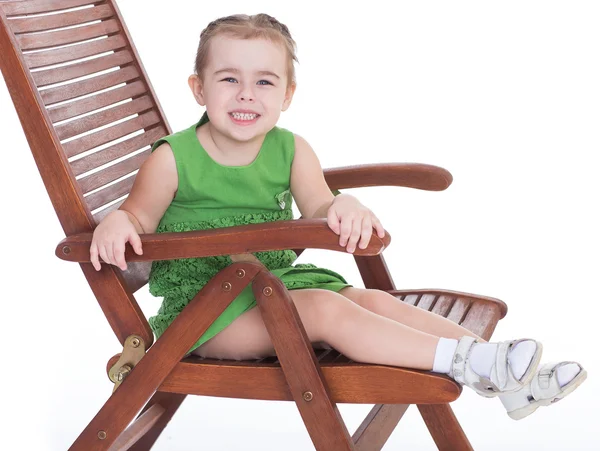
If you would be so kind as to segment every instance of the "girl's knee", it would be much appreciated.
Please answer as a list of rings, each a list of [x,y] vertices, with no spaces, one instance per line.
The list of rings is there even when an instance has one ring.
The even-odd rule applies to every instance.
[[[312,289],[308,290],[294,290],[290,292],[309,338],[313,342],[326,340],[327,331],[332,328],[332,322],[340,320],[351,303],[347,298],[333,291],[317,289]]]

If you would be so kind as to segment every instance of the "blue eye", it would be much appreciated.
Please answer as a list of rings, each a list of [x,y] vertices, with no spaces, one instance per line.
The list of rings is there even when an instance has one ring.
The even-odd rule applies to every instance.
[[[266,80],[261,80],[257,83],[261,84],[260,83],[264,82],[269,85],[272,85],[272,83]]]
[[[226,77],[228,78],[225,78],[221,81],[225,81],[232,80],[236,81],[235,78],[231,77]]]

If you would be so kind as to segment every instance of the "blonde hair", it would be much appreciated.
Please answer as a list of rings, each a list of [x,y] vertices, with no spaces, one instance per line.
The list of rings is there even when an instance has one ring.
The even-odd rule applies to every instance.
[[[274,43],[283,45],[287,54],[287,88],[296,83],[294,61],[299,62],[296,53],[296,44],[291,35],[287,26],[281,23],[273,17],[263,13],[254,15],[238,14],[220,18],[213,21],[201,32],[199,45],[196,56],[194,69],[196,74],[202,79],[204,70],[207,64],[209,51],[209,46],[211,39],[218,35],[224,34],[239,39],[267,39]]]

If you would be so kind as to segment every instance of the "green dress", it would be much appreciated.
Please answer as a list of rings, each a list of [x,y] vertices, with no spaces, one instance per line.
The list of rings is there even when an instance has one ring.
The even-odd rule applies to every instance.
[[[164,214],[155,233],[176,232],[210,229],[281,220],[293,219],[290,179],[291,167],[295,149],[293,133],[283,128],[275,127],[269,131],[255,160],[247,166],[225,166],[213,161],[197,139],[196,129],[209,120],[205,112],[199,122],[186,129],[158,140],[152,147],[152,152],[163,142],[169,142],[175,158],[179,181],[176,195]],[[205,284],[221,270],[232,263],[229,256],[153,261],[149,279],[150,294],[164,298],[157,314],[148,320],[157,338],[164,332],[174,319]],[[257,258],[290,289],[315,288],[337,291],[350,286],[342,276],[330,270],[319,268],[312,264],[291,264],[298,258],[292,249],[253,253]],[[249,284],[215,321],[193,346],[190,352],[220,332],[246,311],[257,305]]]

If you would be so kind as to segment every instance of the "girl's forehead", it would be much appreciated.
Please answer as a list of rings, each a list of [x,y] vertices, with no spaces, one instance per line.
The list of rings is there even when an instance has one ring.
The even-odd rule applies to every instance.
[[[283,45],[264,39],[259,38],[253,39],[242,39],[226,36],[215,36],[210,43],[208,65],[214,68],[231,67],[239,68],[248,67],[255,67],[268,65],[274,69],[284,70],[286,65],[286,53]]]

